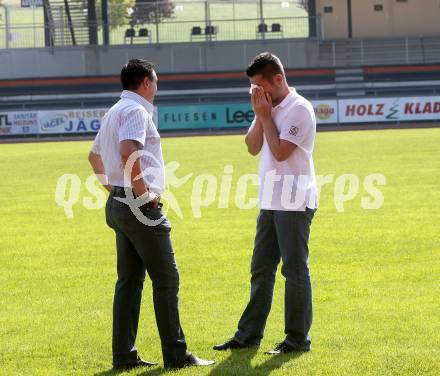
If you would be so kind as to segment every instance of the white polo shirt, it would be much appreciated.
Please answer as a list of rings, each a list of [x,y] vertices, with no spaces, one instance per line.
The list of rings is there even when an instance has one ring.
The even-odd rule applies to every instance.
[[[149,189],[158,194],[163,194],[165,185],[164,165],[159,133],[153,121],[154,106],[141,96],[131,91],[124,90],[120,97],[121,99],[105,114],[102,120],[100,129],[94,141],[92,148],[92,152],[101,156],[108,179],[108,183],[113,186],[118,186],[122,187],[127,186],[131,187],[131,181],[124,181],[124,169],[120,154],[119,145],[122,140],[134,140],[138,142],[142,145],[142,155],[140,159],[144,182]]]
[[[290,94],[278,105],[273,108],[272,117],[278,131],[280,139],[289,141],[297,146],[288,158],[284,161],[277,161],[271,151],[265,136],[260,154],[259,169],[260,184],[259,189],[259,209],[290,211],[304,211],[306,207],[313,209],[317,207],[318,202],[316,180],[312,155],[316,133],[316,120],[313,106],[309,101],[297,93],[292,87]],[[250,128],[254,127],[255,119]]]

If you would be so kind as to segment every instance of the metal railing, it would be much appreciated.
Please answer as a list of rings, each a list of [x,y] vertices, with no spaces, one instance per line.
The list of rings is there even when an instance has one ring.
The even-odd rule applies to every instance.
[[[89,26],[98,31],[98,44],[108,43],[112,45],[132,44],[167,43],[206,41],[224,41],[287,38],[306,38],[310,36],[310,24],[316,29],[318,24],[314,18],[308,17],[306,11],[298,6],[296,0],[277,1],[241,0],[190,0],[174,1],[172,12],[168,17],[156,16],[162,14],[160,9],[161,3],[146,6],[157,6],[157,10],[147,10],[138,5],[114,4],[108,7],[107,18],[98,13],[97,21],[84,24],[84,20],[73,20],[73,28],[83,29]],[[43,8],[10,8],[7,17],[0,20],[0,48],[14,48],[47,47],[47,39],[56,40],[55,45],[70,45],[68,31],[71,26],[63,15],[64,9],[55,7],[50,10],[55,18],[51,27],[45,25]]]
[[[287,38],[305,38],[309,36],[308,31],[308,18],[275,18],[265,19],[264,22],[267,26],[267,31],[262,32],[262,27],[259,32],[260,19],[246,18],[248,19],[238,19],[232,20],[228,19],[210,20],[208,22],[196,21],[165,22],[158,24],[148,24],[134,27],[136,37],[129,43],[139,43],[144,44],[146,40],[138,37],[141,29],[146,29],[151,37],[153,43],[170,43],[204,41],[224,41]],[[124,37],[128,29],[124,26],[116,29],[112,30],[110,38],[111,44],[126,44],[128,38]],[[278,30],[278,27],[273,25],[279,25],[280,31],[272,31],[272,29]]]
[[[110,45],[190,42],[205,41],[223,41],[269,39],[294,38],[309,38],[309,18],[296,18],[275,18],[265,19],[264,22],[267,26],[267,31],[259,31],[260,19],[212,20],[208,23],[199,21],[189,21],[167,22],[156,24],[147,24],[132,26],[121,26],[114,28],[110,28],[109,39]],[[48,28],[43,24],[24,24],[0,29],[0,48],[32,48],[45,47],[45,28]],[[55,32],[61,36],[58,45],[71,45],[67,34],[68,30],[66,25],[61,24],[55,27]],[[101,31],[102,27],[98,25],[98,43],[102,44],[103,39]],[[273,25],[280,25],[274,28],[281,31],[272,31]],[[208,27],[212,27],[211,31],[206,31]]]
[[[434,36],[432,37],[422,37],[416,38],[412,37],[383,39],[357,39],[335,40],[327,40],[320,43],[320,66],[356,66],[382,64],[413,64],[436,63],[440,62],[440,36]]]

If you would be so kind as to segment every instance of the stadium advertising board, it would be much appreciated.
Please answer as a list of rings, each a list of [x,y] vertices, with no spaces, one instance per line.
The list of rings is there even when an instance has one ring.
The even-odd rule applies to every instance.
[[[76,110],[39,111],[0,112],[0,135],[13,135],[58,134],[81,133],[95,133],[100,129],[101,119],[108,109],[80,109]]]
[[[440,120],[440,95],[430,97],[372,98],[343,99],[339,100],[312,100],[314,108],[318,125],[332,124],[369,123],[411,121],[421,121]],[[96,109],[81,109],[45,111],[0,112],[0,136],[15,135],[96,133],[100,129],[101,120],[108,109],[102,108]],[[222,104],[166,105],[160,106],[154,116],[160,130],[206,129],[211,128],[241,128],[250,126],[254,116],[250,103],[242,103]]]
[[[22,8],[33,7],[31,6],[38,7],[43,7],[43,0],[21,0],[21,6]]]
[[[317,124],[334,124],[338,123],[338,105],[336,100],[312,100],[312,102],[315,112]]]
[[[108,109],[81,109],[79,110],[51,111],[40,111],[38,115],[39,133],[43,134],[52,133],[59,133],[63,134],[68,133],[85,133],[96,132],[99,130],[102,118]]]
[[[377,98],[347,99],[339,100],[339,123],[364,123],[409,121],[440,120],[440,96],[434,96],[432,97],[411,97],[389,98]]]
[[[34,111],[30,111],[28,112],[0,112],[0,135],[13,135],[32,134],[38,134],[38,112]]]
[[[249,103],[238,103],[234,104],[220,104],[196,105],[160,106],[158,111],[159,129],[167,130],[188,129],[217,128],[237,128],[249,126],[254,118],[254,114]]]
[[[250,103],[244,102],[245,103],[225,104],[193,105],[163,106],[159,106],[159,129],[164,130],[189,129],[216,128],[237,128],[250,126],[254,116]],[[319,101],[312,101],[315,111],[318,124],[334,124],[338,122],[337,111],[337,100],[321,100]]]

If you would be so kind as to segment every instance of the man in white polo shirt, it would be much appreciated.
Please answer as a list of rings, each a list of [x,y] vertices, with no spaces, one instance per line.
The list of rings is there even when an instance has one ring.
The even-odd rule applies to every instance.
[[[285,339],[267,354],[277,354],[298,351],[309,351],[311,346],[309,332],[312,321],[312,294],[308,260],[309,251],[308,246],[310,227],[317,205],[316,181],[312,156],[316,132],[316,120],[312,104],[288,86],[283,67],[278,57],[266,52],[256,56],[246,71],[252,85],[252,104],[255,114],[255,118],[245,138],[250,155],[260,154],[259,173],[260,178],[259,203],[260,212],[258,217],[254,249],[251,264],[251,291],[250,300],[242,315],[235,335],[223,344],[214,346],[214,350],[223,350],[259,346],[271,307],[277,267],[282,259],[282,274],[285,278]]]
[[[123,88],[121,98],[105,115],[89,156],[89,160],[96,174],[106,180],[102,182],[110,193],[106,207],[106,222],[116,232],[117,270],[118,278],[116,283],[113,307],[113,365],[115,369],[125,370],[137,367],[146,367],[156,365],[140,359],[135,344],[138,326],[143,286],[147,271],[152,281],[154,307],[157,325],[161,341],[164,364],[166,368],[179,368],[187,366],[202,366],[211,365],[215,362],[200,359],[188,352],[185,337],[180,324],[178,302],[179,276],[170,235],[171,225],[162,213],[159,196],[164,190],[164,166],[159,134],[153,121],[153,101],[157,91],[157,77],[153,65],[143,60],[132,59],[121,70],[121,81]]]

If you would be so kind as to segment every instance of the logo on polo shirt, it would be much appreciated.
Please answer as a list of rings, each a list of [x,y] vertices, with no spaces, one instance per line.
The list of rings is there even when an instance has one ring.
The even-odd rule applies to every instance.
[[[299,128],[295,126],[291,126],[290,130],[289,131],[290,134],[294,136],[296,136],[298,134]]]

